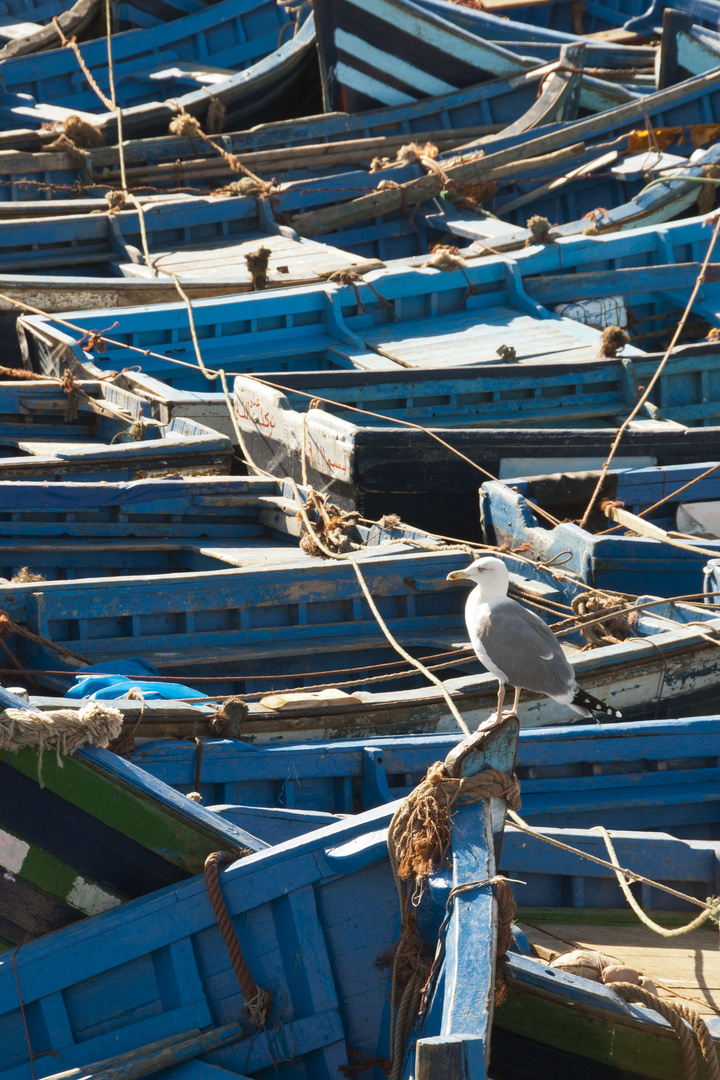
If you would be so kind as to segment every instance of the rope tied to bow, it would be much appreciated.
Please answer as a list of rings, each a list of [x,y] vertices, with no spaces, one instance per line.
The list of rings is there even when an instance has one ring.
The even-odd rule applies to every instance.
[[[432,972],[432,962],[417,925],[417,909],[431,873],[445,864],[451,841],[451,816],[454,808],[494,797],[504,799],[509,807],[516,810],[520,808],[520,785],[516,777],[495,769],[486,769],[474,775],[460,778],[451,776],[445,762],[435,762],[420,783],[395,811],[388,830],[388,852],[399,898],[401,915],[401,933],[392,955],[391,1014],[390,1050],[392,1061],[390,1080],[399,1080],[404,1049],[413,1019],[422,1003],[423,993]]]
[[[207,856],[204,866],[204,870],[207,892],[232,964],[245,1000],[245,1008],[253,1025],[259,1029],[264,1028],[272,1008],[272,995],[269,990],[259,988],[255,982],[245,959],[220,888],[218,871],[221,866],[233,861],[233,857],[224,852],[214,852]]]

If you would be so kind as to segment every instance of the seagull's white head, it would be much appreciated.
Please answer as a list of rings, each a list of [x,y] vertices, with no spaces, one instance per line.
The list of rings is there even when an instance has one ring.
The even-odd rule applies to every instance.
[[[506,596],[509,583],[509,573],[505,562],[498,558],[489,556],[478,559],[465,569],[454,571],[447,575],[447,580],[465,579],[475,584],[481,590],[481,594],[484,600],[489,600]]]

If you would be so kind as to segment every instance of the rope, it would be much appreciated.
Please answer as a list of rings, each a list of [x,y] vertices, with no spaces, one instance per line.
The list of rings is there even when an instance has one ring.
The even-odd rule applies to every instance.
[[[691,1028],[697,1039],[705,1065],[706,1080],[720,1080],[720,1070],[715,1043],[705,1022],[700,1014],[686,1005],[664,1001],[641,986],[632,983],[615,982],[607,984],[627,1002],[638,1003],[659,1013],[675,1031],[680,1042],[683,1064],[683,1080],[695,1080],[699,1075],[694,1041],[687,1024]]]
[[[644,517],[662,505],[671,500],[711,474],[720,469],[720,463],[717,463],[699,475],[650,506],[640,511],[637,515],[639,517]]]
[[[175,101],[179,114],[170,122],[169,129],[171,134],[190,139],[196,137],[202,140],[221,156],[232,172],[241,173],[252,182],[252,188],[244,187],[241,192],[248,195],[257,194],[267,197],[274,191],[273,184],[262,179],[245,166],[238,156],[228,152],[221,146],[215,142],[204,132],[198,119],[188,113],[180,103]]]
[[[642,883],[709,912],[709,916],[720,922],[720,898],[711,898],[706,902],[656,881],[634,871],[616,865],[582,850],[569,845],[531,827],[518,815],[514,808],[509,807],[507,813],[514,826],[521,831],[554,847],[566,851],[595,864],[611,870],[616,874],[621,873],[626,881]]]
[[[48,639],[36,634],[25,627],[11,620],[6,611],[0,610],[0,639],[4,638],[11,633],[22,636],[35,643],[51,649],[61,655],[85,664],[90,664],[87,659],[61,645],[57,645]]]
[[[44,751],[49,748],[55,748],[58,767],[63,767],[62,756],[69,756],[85,745],[105,747],[120,736],[123,722],[122,713],[97,701],[90,701],[80,709],[59,709],[45,712],[32,709],[7,708],[0,712],[0,750],[15,753],[26,747],[38,748],[38,781],[40,788],[44,787],[42,779],[42,760]]]
[[[596,826],[591,830],[599,833],[605,842],[618,882],[629,905],[641,922],[660,936],[667,938],[680,937],[692,932],[700,927],[711,918],[720,919],[720,899],[717,899],[702,912],[690,923],[682,927],[671,929],[666,928],[653,921],[638,904],[629,887],[623,871],[620,866],[609,832],[602,826]]]
[[[81,69],[89,84],[100,100],[109,111],[114,111],[115,107],[114,102],[107,98],[95,80],[83,57],[75,38],[69,39],[66,37],[59,23],[57,16],[53,16],[52,22],[59,36],[63,46],[71,49],[75,56]]]
[[[681,334],[699,291],[704,281],[706,272],[720,231],[720,217],[718,217],[701,269],[683,313],[678,323],[670,343],[656,370],[633,408],[621,425],[611,447],[607,460],[603,465],[599,479],[580,523],[580,527],[584,528],[599,496],[612,460],[628,426],[646,402],[668,361]]]
[[[11,955],[11,959],[14,976],[20,1009],[28,1052],[31,1080],[35,1080],[35,1071],[34,1062],[36,1057],[43,1056],[34,1051],[31,1040],[25,1010],[25,1004],[22,996],[16,964],[16,956],[22,944],[22,941],[13,951]]]
[[[516,777],[494,769],[487,769],[475,775],[460,778],[449,776],[445,762],[436,762],[431,766],[423,780],[397,808],[390,823],[387,840],[388,853],[399,899],[401,918],[401,933],[394,950],[392,965],[390,1050],[392,1062],[389,1080],[400,1080],[404,1049],[412,1022],[422,998],[422,993],[432,974],[430,960],[417,925],[417,910],[429,876],[438,867],[444,865],[451,841],[450,820],[453,807],[495,797],[504,799],[508,805],[517,809],[520,805],[520,786]]]
[[[207,892],[243,995],[245,1000],[245,1007],[253,1024],[259,1029],[264,1028],[272,1007],[272,996],[269,990],[259,988],[255,982],[246,962],[219,885],[218,867],[234,860],[226,852],[213,852],[206,859],[204,869]]]

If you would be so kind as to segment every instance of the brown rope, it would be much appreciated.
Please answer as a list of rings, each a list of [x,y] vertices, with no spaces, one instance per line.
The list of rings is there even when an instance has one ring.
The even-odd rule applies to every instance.
[[[631,983],[613,982],[608,985],[626,1001],[640,1004],[657,1012],[664,1018],[677,1034],[681,1048],[684,1080],[694,1080],[698,1076],[698,1072],[694,1040],[687,1025],[689,1025],[698,1041],[705,1065],[706,1080],[720,1080],[720,1069],[718,1062],[716,1046],[704,1020],[696,1011],[683,1004],[666,1002],[642,987]]]
[[[213,852],[206,858],[204,869],[207,891],[234,970],[245,999],[245,1007],[253,1024],[259,1029],[264,1027],[272,1007],[272,996],[269,990],[259,988],[255,982],[245,960],[219,885],[218,868],[227,863],[233,861],[233,857],[224,852]]]
[[[0,638],[4,638],[11,633],[22,636],[35,643],[51,649],[59,654],[70,658],[85,664],[91,663],[86,658],[63,646],[54,643],[48,639],[34,633],[25,627],[14,622],[5,611],[0,610]]]
[[[391,1064],[390,1059],[371,1056],[348,1045],[347,1053],[349,1064],[338,1066],[338,1070],[342,1075],[350,1080],[359,1074],[372,1068],[379,1067],[385,1075],[389,1075]]]
[[[399,897],[401,914],[401,934],[394,951],[392,962],[390,1050],[392,1061],[390,1080],[399,1080],[404,1050],[412,1022],[422,1000],[423,990],[431,974],[431,959],[417,925],[417,909],[429,875],[444,863],[451,843],[450,819],[453,807],[493,797],[503,798],[513,810],[520,807],[520,786],[516,777],[494,769],[486,769],[475,775],[459,778],[449,775],[445,762],[435,762],[422,781],[399,806],[390,823],[387,842],[390,861]]]
[[[94,78],[84,59],[76,41],[75,37],[68,39],[63,32],[56,15],[52,20],[54,26],[64,47],[69,47],[74,53],[80,67],[88,82],[98,97],[109,111],[114,112],[116,107],[112,101],[106,97]]]
[[[446,904],[448,910],[457,895],[488,885],[495,886],[498,911],[498,919],[496,949],[496,969],[494,1003],[497,1008],[504,1003],[507,993],[505,974],[508,951],[512,942],[512,926],[516,912],[516,905],[510,881],[502,875],[496,875],[495,877],[481,881],[472,881],[456,886],[450,891]]]
[[[602,621],[591,620],[585,625],[579,624],[580,633],[587,638],[591,647],[599,647],[620,644],[626,640],[630,633],[630,628],[627,614],[622,612],[622,598],[610,595],[605,596],[582,593],[572,598],[571,607],[574,615],[582,618],[593,615],[609,608],[613,611]]]

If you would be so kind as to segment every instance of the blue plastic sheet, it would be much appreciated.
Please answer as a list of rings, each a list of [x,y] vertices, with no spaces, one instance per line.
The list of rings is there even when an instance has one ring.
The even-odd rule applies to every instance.
[[[94,665],[85,668],[75,685],[66,692],[65,697],[81,699],[111,700],[126,697],[131,689],[139,689],[146,700],[203,697],[201,692],[178,683],[155,682],[145,677],[159,674],[154,666],[140,657]],[[86,674],[94,671],[104,673],[95,676]],[[142,680],[138,681],[138,676],[143,676]]]

